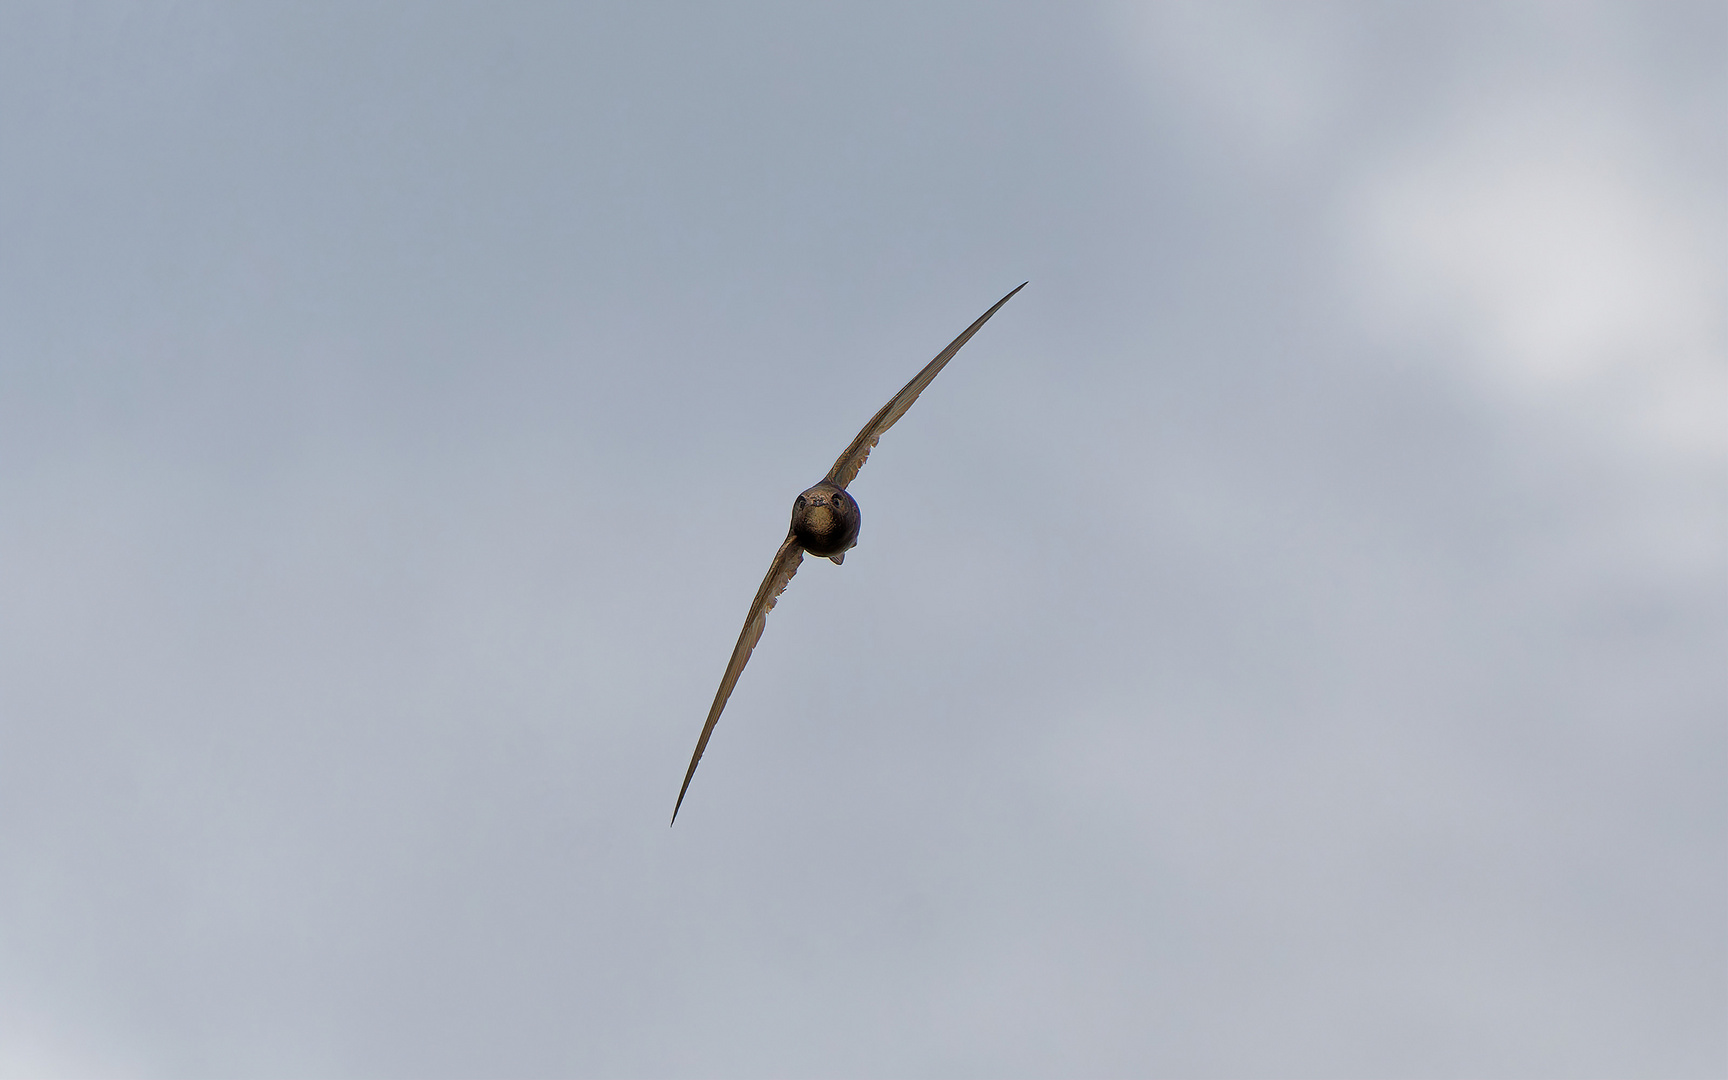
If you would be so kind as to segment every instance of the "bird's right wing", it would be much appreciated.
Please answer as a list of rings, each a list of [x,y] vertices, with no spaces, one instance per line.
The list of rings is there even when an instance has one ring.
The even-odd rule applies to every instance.
[[[701,733],[681,788],[672,818],[673,822],[710,737],[736,683],[763,631],[767,614],[774,606],[801,563],[804,553],[790,532],[779,550],[754,599]]]
[[[871,419],[837,460],[825,479],[844,489],[850,484],[883,434],[906,412],[921,393],[967,341],[1010,299],[1025,286],[1024,282],[1000,300],[963,332],[927,365]]]

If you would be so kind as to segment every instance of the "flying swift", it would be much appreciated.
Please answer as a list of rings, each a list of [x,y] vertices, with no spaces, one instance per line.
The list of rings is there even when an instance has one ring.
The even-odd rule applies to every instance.
[[[823,480],[798,495],[794,503],[790,528],[754,598],[697,743],[675,805],[673,823],[718,720],[763,631],[767,614],[775,605],[807,553],[842,564],[846,552],[856,545],[861,523],[859,504],[846,490],[881,437],[905,412],[965,343],[1027,283],[1022,283],[990,308],[931,361],[870,420],[841,455]]]

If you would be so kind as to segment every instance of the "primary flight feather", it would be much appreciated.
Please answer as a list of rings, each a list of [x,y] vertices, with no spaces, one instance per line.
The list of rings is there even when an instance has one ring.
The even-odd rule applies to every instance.
[[[835,463],[823,481],[801,493],[795,501],[791,525],[753,601],[698,740],[675,805],[673,823],[721,713],[764,628],[766,617],[798,568],[806,552],[842,564],[845,552],[855,545],[861,522],[858,504],[846,490],[882,436],[900,418],[960,348],[1026,284],[1022,283],[990,308],[930,362],[868,422]]]

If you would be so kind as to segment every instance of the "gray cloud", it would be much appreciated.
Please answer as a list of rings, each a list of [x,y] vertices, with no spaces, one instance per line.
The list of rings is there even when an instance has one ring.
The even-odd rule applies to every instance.
[[[10,8],[0,38],[0,950],[0,1073],[20,1075],[1718,1075],[1728,1003],[1724,501],[1724,25],[1718,6],[1286,7],[705,9],[382,6],[323,10],[121,6]],[[857,479],[865,533],[846,566],[810,565],[788,591],[721,724],[675,830],[664,825],[710,694],[790,505],[888,395],[999,294],[1033,281],[949,367]]]

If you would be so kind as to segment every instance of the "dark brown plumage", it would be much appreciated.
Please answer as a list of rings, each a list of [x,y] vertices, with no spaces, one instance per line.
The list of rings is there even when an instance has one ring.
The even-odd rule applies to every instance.
[[[856,544],[861,522],[859,506],[846,489],[882,436],[905,412],[958,350],[1026,283],[1022,283],[989,309],[930,362],[868,422],[835,463],[825,479],[799,495],[795,501],[790,529],[755,597],[701,733],[675,805],[673,823],[721,713],[764,628],[766,617],[798,568],[805,552],[842,564],[845,552]]]

